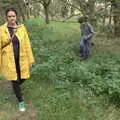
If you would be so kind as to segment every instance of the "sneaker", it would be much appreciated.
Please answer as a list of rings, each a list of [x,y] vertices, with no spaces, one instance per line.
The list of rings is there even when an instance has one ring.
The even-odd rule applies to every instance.
[[[20,102],[19,105],[19,111],[21,112],[25,112],[26,110],[24,102]]]

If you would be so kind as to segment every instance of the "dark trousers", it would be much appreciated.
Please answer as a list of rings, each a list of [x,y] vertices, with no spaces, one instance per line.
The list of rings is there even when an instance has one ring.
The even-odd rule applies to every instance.
[[[17,53],[18,55],[15,54],[15,50],[14,53],[15,57],[14,55],[15,59],[16,68],[17,76],[17,80],[16,81],[12,81],[13,89],[14,92],[17,98],[18,102],[22,102],[23,100],[21,89],[21,87],[22,83],[27,79],[21,79],[20,69],[19,58],[19,52]]]
[[[86,40],[81,40],[80,43],[80,53],[81,57],[89,57],[91,54],[91,42]]]
[[[20,102],[24,101],[22,96],[21,89],[21,84],[26,80],[24,79],[17,79],[17,81],[12,81],[13,89],[18,101],[19,102]]]

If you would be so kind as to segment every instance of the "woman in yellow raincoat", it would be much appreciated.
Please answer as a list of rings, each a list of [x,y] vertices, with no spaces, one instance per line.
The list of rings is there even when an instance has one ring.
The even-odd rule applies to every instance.
[[[33,55],[31,46],[26,28],[25,27],[23,24],[18,24],[17,21],[17,13],[15,9],[14,8],[10,8],[6,10],[6,12],[7,22],[3,25],[0,28],[0,71],[4,76],[6,79],[7,80],[11,81],[13,86],[13,89],[18,100],[19,104],[18,104],[20,112],[21,111],[25,111],[25,107],[23,98],[21,93],[21,89],[20,85],[27,79],[30,78],[30,69],[35,61]]]

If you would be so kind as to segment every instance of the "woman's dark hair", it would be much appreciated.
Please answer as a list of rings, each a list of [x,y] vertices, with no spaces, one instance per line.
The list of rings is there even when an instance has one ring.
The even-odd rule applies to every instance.
[[[7,11],[5,12],[6,14],[7,17],[8,12],[12,11],[15,12],[16,16],[17,15],[17,11],[13,8],[9,8],[5,10]]]

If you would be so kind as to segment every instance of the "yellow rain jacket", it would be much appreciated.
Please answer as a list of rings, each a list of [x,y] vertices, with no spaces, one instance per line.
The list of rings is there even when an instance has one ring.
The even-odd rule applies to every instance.
[[[10,35],[7,27],[7,23],[6,23],[0,27],[0,74],[1,72],[3,76],[8,80],[17,80],[17,74],[15,64],[13,48],[12,43],[11,41],[9,45],[8,43],[9,43],[10,37]],[[30,42],[27,31],[24,25],[22,23],[20,26],[19,24],[15,33],[15,34],[17,37],[19,41],[20,45],[20,66],[21,78],[28,79],[30,76],[30,64],[32,64],[36,61],[35,60],[33,56],[32,50]],[[6,47],[2,48],[7,44],[8,44]]]

